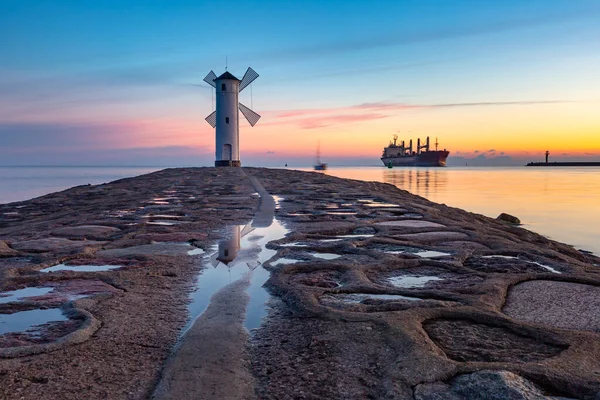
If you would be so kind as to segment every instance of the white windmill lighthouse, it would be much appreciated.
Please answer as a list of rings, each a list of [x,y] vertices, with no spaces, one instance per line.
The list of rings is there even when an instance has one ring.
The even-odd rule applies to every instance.
[[[260,115],[238,102],[239,93],[251,83],[259,76],[253,69],[249,67],[241,80],[240,80],[227,71],[218,77],[212,70],[208,74],[203,80],[216,89],[216,110],[205,119],[214,128],[216,128],[215,134],[216,140],[216,158],[215,167],[226,166],[241,166],[239,154],[239,120],[238,108],[253,127],[260,119]]]

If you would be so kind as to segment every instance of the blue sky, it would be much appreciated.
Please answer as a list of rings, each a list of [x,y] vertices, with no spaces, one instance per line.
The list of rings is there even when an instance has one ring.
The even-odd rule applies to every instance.
[[[211,165],[213,146],[212,132],[202,118],[212,111],[210,88],[201,81],[208,71],[223,72],[227,56],[230,71],[241,76],[249,65],[262,75],[240,98],[264,116],[250,134],[272,155],[268,162],[276,164],[287,158],[310,163],[315,141],[322,138],[334,161],[377,163],[380,149],[397,129],[423,136],[439,132],[452,150],[474,155],[468,143],[483,135],[490,135],[488,149],[502,143],[501,131],[479,131],[480,122],[499,125],[495,118],[480,111],[480,104],[495,104],[504,119],[513,117],[521,132],[539,135],[552,129],[529,124],[557,111],[550,104],[566,104],[554,126],[587,123],[578,129],[584,140],[600,126],[587,109],[597,105],[600,89],[597,72],[600,67],[600,2],[592,1],[299,1],[295,2],[255,1],[177,1],[1,0],[0,11],[0,131],[1,164],[66,163],[170,165],[174,164]],[[371,103],[397,105],[395,114],[366,114],[362,120],[341,118],[340,110]],[[329,122],[295,128],[279,122],[277,112],[297,110],[307,116],[326,114]],[[291,139],[274,133],[277,128],[281,135],[305,138],[311,144],[291,155]],[[256,142],[246,146],[245,157],[252,162],[264,161]],[[346,157],[334,148],[340,140],[351,141]],[[458,106],[458,111],[431,112],[430,106]],[[526,104],[507,115],[505,102]],[[401,105],[426,108],[408,114]],[[378,135],[376,148],[364,136]],[[569,132],[559,131],[553,141]],[[583,108],[574,110],[572,105],[581,103]],[[594,155],[600,146],[589,149]]]

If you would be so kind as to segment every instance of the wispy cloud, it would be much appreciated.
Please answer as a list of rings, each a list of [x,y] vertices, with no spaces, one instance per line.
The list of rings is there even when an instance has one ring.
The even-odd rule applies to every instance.
[[[559,104],[573,102],[568,100],[529,100],[527,101],[501,101],[454,103],[424,104],[415,104],[388,102],[375,102],[358,104],[344,107],[322,108],[269,111],[264,112],[265,118],[263,125],[294,125],[303,129],[314,129],[331,126],[362,122],[391,117],[400,112],[415,110],[421,110],[460,107],[470,107],[493,106],[499,107],[524,105]]]
[[[505,19],[494,22],[488,20],[448,26],[431,26],[423,25],[421,29],[410,31],[405,30],[400,27],[377,34],[366,32],[351,39],[321,42],[322,43],[301,47],[293,47],[279,48],[254,56],[255,59],[277,60],[283,62],[294,62],[299,59],[328,57],[334,54],[355,53],[359,51],[424,43],[443,40],[445,41],[459,39],[468,37],[488,35],[524,29],[530,29],[542,26],[560,24],[569,21],[587,18],[595,18],[600,7],[596,4],[590,3],[589,7],[572,12],[558,12],[549,10],[528,16],[511,15]]]

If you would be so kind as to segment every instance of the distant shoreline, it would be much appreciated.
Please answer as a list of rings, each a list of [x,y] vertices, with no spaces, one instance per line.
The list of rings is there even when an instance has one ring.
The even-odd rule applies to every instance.
[[[531,162],[526,164],[527,168],[532,166],[537,167],[588,167],[586,166],[595,167],[600,167],[600,162],[554,162],[550,163],[542,162]]]

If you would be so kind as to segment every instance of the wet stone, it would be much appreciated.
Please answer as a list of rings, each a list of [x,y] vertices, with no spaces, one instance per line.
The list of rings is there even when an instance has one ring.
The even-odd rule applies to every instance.
[[[390,221],[386,221],[377,223],[376,225],[389,227],[412,228],[444,228],[447,226],[429,221],[404,219],[405,220]]]
[[[517,363],[537,361],[552,357],[558,354],[567,347],[543,342],[534,338],[515,333],[506,328],[477,323],[466,320],[433,320],[424,322],[423,326],[434,343],[443,350],[450,359],[458,361],[507,362],[513,362]]]
[[[489,256],[476,256],[470,257],[465,261],[464,265],[469,268],[482,272],[507,273],[560,273],[562,272],[553,267],[539,262],[519,259],[517,256],[497,255],[491,255]]]

